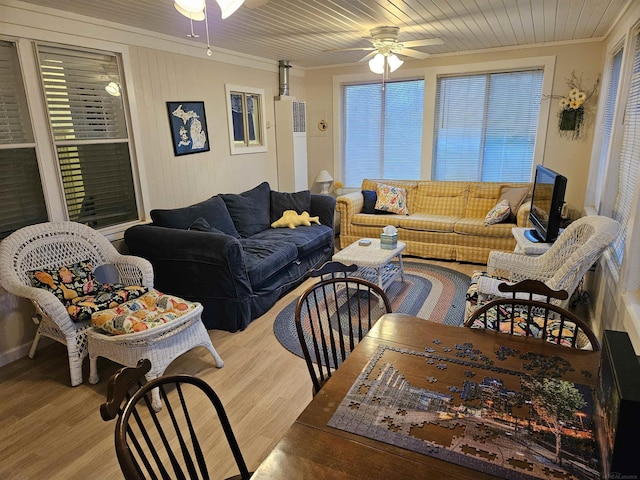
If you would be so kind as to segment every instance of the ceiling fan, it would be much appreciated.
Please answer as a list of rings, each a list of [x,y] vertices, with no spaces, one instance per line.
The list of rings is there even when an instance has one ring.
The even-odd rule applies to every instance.
[[[354,51],[358,50],[371,51],[359,61],[366,61],[379,54],[386,57],[397,54],[414,58],[421,59],[427,58],[429,54],[418,50],[414,50],[413,47],[440,45],[444,43],[442,39],[438,38],[434,38],[418,40],[412,40],[404,42],[399,42],[398,39],[400,28],[395,26],[380,26],[370,30],[370,37],[366,38],[371,42],[371,47],[361,47],[337,49],[329,51]]]

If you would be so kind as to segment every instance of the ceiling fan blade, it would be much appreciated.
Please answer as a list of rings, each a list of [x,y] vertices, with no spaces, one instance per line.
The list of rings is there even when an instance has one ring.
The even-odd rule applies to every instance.
[[[363,62],[368,60],[375,56],[378,53],[376,49],[372,49],[374,50],[359,60],[359,62]]]
[[[443,40],[439,38],[432,38],[430,39],[416,40],[412,40],[404,42],[399,42],[404,46],[410,48],[421,46],[425,46],[440,45],[444,44]]]
[[[431,55],[429,53],[421,52],[419,51],[406,48],[403,48],[403,49],[397,52],[397,54],[412,57],[412,58],[423,59],[427,58]]]
[[[345,48],[337,49],[323,50],[323,52],[330,52],[349,51],[368,51],[375,50],[375,48],[373,47],[356,47],[354,48]]]

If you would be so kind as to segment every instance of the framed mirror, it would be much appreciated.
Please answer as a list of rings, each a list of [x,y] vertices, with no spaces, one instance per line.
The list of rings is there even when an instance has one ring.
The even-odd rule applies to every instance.
[[[231,85],[225,85],[228,108],[228,118],[231,155],[263,152],[267,151],[265,119],[264,90],[260,89]]]

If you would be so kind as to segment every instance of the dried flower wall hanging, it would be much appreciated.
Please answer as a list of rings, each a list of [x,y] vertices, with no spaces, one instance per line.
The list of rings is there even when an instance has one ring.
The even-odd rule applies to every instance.
[[[582,87],[582,78],[578,79],[573,71],[571,76],[567,81],[570,91],[566,97],[554,96],[550,96],[553,98],[560,98],[559,103],[561,109],[558,115],[558,127],[561,135],[570,135],[572,139],[579,139],[583,131],[583,127],[585,111],[584,104],[596,93],[599,83],[599,77],[596,81],[592,88],[587,90]]]

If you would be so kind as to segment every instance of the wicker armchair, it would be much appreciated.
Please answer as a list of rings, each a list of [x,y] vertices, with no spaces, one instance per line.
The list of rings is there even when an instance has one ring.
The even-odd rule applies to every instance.
[[[553,300],[553,304],[565,308],[586,272],[598,259],[604,250],[617,236],[619,229],[618,222],[606,216],[585,216],[571,223],[561,234],[548,251],[539,256],[528,256],[523,254],[492,251],[489,256],[486,273],[477,272],[472,280],[477,282],[477,301],[468,301],[466,315],[467,320],[475,309],[491,300],[505,295],[498,290],[498,285],[504,281],[514,283],[529,279],[542,281],[552,290],[566,290],[569,295],[567,300]],[[472,296],[469,292],[468,299]]]
[[[93,267],[110,264],[115,266],[119,275],[119,283],[127,285],[141,285],[149,288],[153,287],[153,272],[151,264],[145,259],[120,254],[104,236],[91,228],[75,222],[49,222],[21,228],[0,242],[0,284],[11,294],[30,299],[36,308],[34,320],[38,328],[29,353],[29,358],[34,358],[40,337],[45,336],[67,345],[72,387],[82,383],[82,363],[88,353],[87,330],[90,326],[90,321],[73,322],[62,302],[52,293],[44,289],[32,286],[27,272],[42,268],[54,268],[88,260]]]

